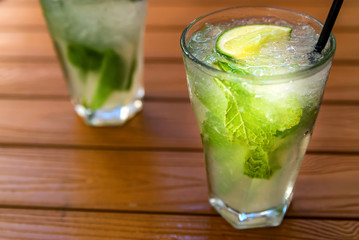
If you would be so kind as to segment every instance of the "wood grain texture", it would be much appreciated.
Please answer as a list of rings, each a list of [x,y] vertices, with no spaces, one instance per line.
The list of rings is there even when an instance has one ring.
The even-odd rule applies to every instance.
[[[0,62],[0,95],[11,96],[15,95],[18,96],[38,96],[36,97],[45,96],[69,96],[65,81],[58,62],[32,63],[31,62],[27,63],[6,63]]]
[[[303,163],[295,190],[294,200],[291,205],[290,210],[296,217],[313,216],[330,217],[335,215],[345,217],[357,217],[357,212],[359,212],[359,175],[357,172],[359,169],[359,155],[315,155],[307,155]]]
[[[8,63],[0,62],[0,96],[36,97],[68,97],[69,93],[66,86],[64,78],[61,72],[60,66],[57,62],[35,63],[30,62],[24,63],[20,62],[14,63]],[[177,98],[188,99],[185,71],[183,63],[177,63],[173,64],[169,63],[146,63],[144,67],[144,80],[146,92],[146,97],[151,98],[156,98],[160,97],[167,98]]]
[[[201,149],[200,136],[190,104],[179,102],[145,102],[144,111],[137,116],[124,127],[92,128],[85,126],[75,114],[68,100],[0,100],[0,143],[9,144],[31,144],[67,146],[78,146],[116,148],[152,148],[179,149]],[[359,106],[323,105],[320,112],[309,149],[313,151],[322,151],[359,152]]]
[[[159,6],[186,6],[190,5],[197,6],[204,6],[208,5],[213,6],[234,5],[238,5],[238,0],[224,0],[220,1],[214,0],[174,0],[170,1],[166,0],[148,0],[150,5]],[[325,7],[331,4],[326,0],[318,0],[314,1],[310,0],[293,1],[281,0],[271,0],[270,3],[274,5],[281,5],[286,4],[293,7],[300,5],[307,6]],[[17,6],[21,7],[25,5],[28,6],[39,5],[38,0],[1,0],[4,6]],[[263,5],[268,5],[268,0],[241,0],[241,3],[248,5],[254,4]],[[345,0],[346,7],[358,6],[359,4],[357,0]]]
[[[0,97],[10,96],[11,97],[68,97],[69,95],[58,62],[36,63],[29,62],[25,63],[18,62],[13,63],[0,62]],[[144,80],[147,98],[185,99],[188,99],[185,71],[183,63],[156,63],[146,62],[144,72]],[[324,101],[359,101],[359,66],[343,66],[334,64],[331,71],[324,97]]]
[[[43,144],[73,146],[127,147],[162,148],[197,148],[201,146],[198,130],[189,103],[171,102],[166,103],[158,102],[149,102],[145,103],[144,111],[138,115],[123,127],[91,128],[85,125],[74,113],[73,108],[68,100],[4,100],[0,102],[0,143],[18,143]]]
[[[263,6],[262,2],[257,3],[254,1],[250,4],[243,3],[242,1],[238,2],[235,4],[222,4],[219,6],[211,6],[203,3],[201,6],[193,6],[192,3],[188,5],[179,7],[180,6],[155,6],[149,5],[147,23],[149,27],[164,26],[184,27],[186,26],[195,19],[203,15],[226,7],[239,6],[258,5]],[[326,6],[320,6],[316,7],[297,4],[293,5],[290,0],[284,3],[276,4],[267,1],[264,5],[269,6],[287,8],[301,12],[311,16],[324,23],[330,7],[330,2],[327,2]],[[335,30],[344,30],[349,28],[355,28],[359,27],[359,21],[357,14],[359,11],[359,6],[355,6],[351,7],[344,7],[339,16],[335,24]]]
[[[18,59],[32,61],[36,58],[46,58],[46,62],[50,58],[54,60],[55,58],[55,53],[48,33],[44,31],[34,32],[8,32],[0,31],[0,60],[2,61]],[[179,41],[181,33],[181,30],[173,30],[175,31],[158,32],[148,31],[145,35],[145,45],[144,54],[146,59],[176,59],[180,61],[182,57]],[[344,60],[359,61],[359,45],[356,43],[359,42],[359,32],[339,32],[335,34],[335,36],[338,44],[335,57],[336,60]]]
[[[347,65],[342,66],[338,66],[334,64],[331,69],[329,78],[325,89],[324,100],[337,101],[359,101],[359,66],[351,66]]]
[[[332,4],[326,0],[318,0],[314,1],[310,0],[299,0],[301,1],[296,0],[292,1],[282,0],[271,0],[269,3],[268,0],[242,0],[239,2],[236,0],[224,0],[220,1],[216,0],[174,0],[170,2],[166,0],[148,0],[150,4],[157,6],[190,6],[188,5],[195,6],[235,6],[240,4],[247,5],[263,5],[268,6],[269,4],[273,6],[287,6],[293,8],[300,6],[313,7],[327,7]],[[345,0],[343,4],[346,4],[342,6],[349,7],[359,6],[359,2],[356,0]],[[13,3],[20,1],[36,2],[36,0],[14,0]]]
[[[204,161],[203,153],[175,152],[117,151],[67,149],[13,148],[0,148],[0,202],[2,206],[45,207],[107,210],[128,211],[188,213],[216,214],[208,203]],[[348,155],[308,154],[303,162],[296,186],[293,202],[287,216],[303,216],[341,218],[359,218],[359,187],[359,155]]]
[[[210,240],[227,239],[225,240],[252,239],[272,240],[274,239],[285,240],[289,239],[308,240],[317,240],[321,239],[330,240],[351,240],[359,238],[359,221],[311,220],[307,220],[285,219],[281,226],[274,228],[243,230],[239,231],[234,229],[218,216],[191,216],[169,215],[112,213],[92,213],[82,212],[18,210],[8,209],[0,209],[0,234],[3,240],[10,240],[14,239],[23,240],[36,240],[40,239],[53,240],[57,239],[78,240],[133,239],[193,239],[200,240],[205,239]]]
[[[263,6],[263,1],[248,3],[249,2],[238,2],[235,4],[222,3],[219,5],[210,5],[204,4],[198,5],[191,3],[187,5],[176,6],[163,4],[154,4],[150,1],[148,9],[147,26],[151,28],[154,27],[178,27],[183,28],[189,24],[192,21],[200,16],[219,9],[232,6],[261,5]],[[34,27],[40,27],[45,28],[45,21],[42,15],[42,11],[39,5],[36,4],[30,5],[26,5],[4,6],[0,8],[0,29],[5,27],[22,28],[27,31],[32,31]],[[287,8],[307,14],[323,22],[324,22],[329,10],[330,2],[316,6],[301,4],[294,4],[290,1],[281,2],[270,4],[270,6]],[[355,28],[359,27],[359,20],[356,15],[359,11],[359,5],[349,4],[345,2],[342,10],[336,22],[335,29],[349,28],[348,27]],[[268,5],[268,1],[264,4],[264,5]]]
[[[70,149],[42,149],[0,148],[0,177],[0,205],[37,206],[68,208],[105,209],[132,211],[177,212],[198,213],[205,212],[214,213],[210,208],[207,199],[207,191],[203,155],[202,153],[139,151],[105,151]]]

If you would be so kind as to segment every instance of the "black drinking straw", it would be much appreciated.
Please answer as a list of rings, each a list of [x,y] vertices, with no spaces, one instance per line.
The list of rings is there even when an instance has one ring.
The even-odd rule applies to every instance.
[[[322,30],[318,41],[314,49],[314,52],[321,53],[321,52],[324,48],[326,45],[333,27],[335,22],[338,15],[343,2],[343,0],[334,0],[328,15],[326,21]]]

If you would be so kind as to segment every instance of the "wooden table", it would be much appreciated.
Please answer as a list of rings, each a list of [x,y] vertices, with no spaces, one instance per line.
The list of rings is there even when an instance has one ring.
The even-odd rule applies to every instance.
[[[228,0],[149,0],[145,47],[145,77],[146,95],[143,112],[123,127],[113,128],[89,128],[75,114],[69,100],[69,96],[46,29],[39,5],[36,0],[0,0],[0,240],[61,239],[222,239],[359,239],[359,6],[359,0],[346,0],[334,31],[338,44],[334,63],[313,137],[298,178],[293,202],[281,227],[238,231],[225,222],[208,204],[204,162],[198,129],[189,103],[184,71],[179,44],[180,33],[191,20],[209,11],[235,5],[271,5],[289,8],[309,14],[323,21],[331,4],[329,0],[272,1]]]

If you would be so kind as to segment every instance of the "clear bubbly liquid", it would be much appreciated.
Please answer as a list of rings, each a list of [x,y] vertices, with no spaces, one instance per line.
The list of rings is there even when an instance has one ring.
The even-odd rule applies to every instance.
[[[235,211],[244,213],[259,212],[285,205],[290,199],[295,181],[312,132],[313,127],[319,108],[325,84],[331,66],[329,62],[320,70],[311,75],[284,82],[278,75],[278,83],[272,79],[270,83],[242,80],[227,79],[226,73],[221,76],[214,76],[205,68],[185,58],[187,77],[191,101],[201,133],[205,155],[211,202],[217,208],[218,202]],[[246,64],[254,76],[272,76],[299,71],[308,68],[321,60],[323,55],[317,54],[311,60],[307,57],[319,36],[309,25],[291,25],[279,19],[272,17],[235,20],[229,23],[207,24],[199,31],[194,33],[187,42],[187,47],[191,54],[199,60],[208,65],[216,68],[215,62],[224,58],[215,48],[216,41],[221,33],[236,26],[250,24],[273,24],[293,27],[291,41],[267,43],[260,51],[260,55],[247,60]],[[239,125],[253,126],[249,130],[256,134],[261,133],[270,135],[271,143],[267,145],[265,150],[272,173],[269,177],[251,177],[245,170],[249,154],[253,149],[262,144],[262,142],[246,143],[242,140],[233,140],[227,134],[232,131],[228,127],[228,115],[232,109],[227,107],[234,101],[240,115],[244,116],[244,121]],[[297,109],[300,113],[300,120],[295,123],[293,127],[289,127],[281,133],[282,129],[278,129],[276,134],[265,132],[271,125],[275,126],[281,121],[286,121],[291,114],[291,109]],[[225,82],[233,82],[224,88]],[[253,113],[258,113],[257,120]],[[245,118],[252,113],[251,118]]]

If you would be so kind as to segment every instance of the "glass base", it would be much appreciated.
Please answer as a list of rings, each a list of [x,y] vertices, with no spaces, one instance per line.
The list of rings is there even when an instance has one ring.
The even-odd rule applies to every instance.
[[[119,106],[116,108],[108,110],[98,110],[94,111],[90,109],[85,108],[82,104],[75,104],[75,110],[78,115],[83,118],[86,124],[90,126],[94,126],[98,127],[103,126],[119,126],[125,123],[134,116],[140,111],[141,111],[143,106],[142,97],[135,99],[128,104],[124,106]]]
[[[292,197],[292,193],[287,200],[281,205],[275,208],[266,210],[265,211],[249,213],[239,212],[233,209],[228,206],[221,200],[217,198],[210,198],[209,201],[211,205],[215,208],[220,215],[236,229],[244,229],[266,227],[272,227],[280,225],[282,221],[286,211],[290,204]]]

